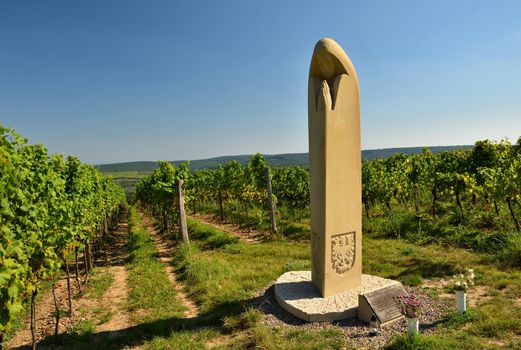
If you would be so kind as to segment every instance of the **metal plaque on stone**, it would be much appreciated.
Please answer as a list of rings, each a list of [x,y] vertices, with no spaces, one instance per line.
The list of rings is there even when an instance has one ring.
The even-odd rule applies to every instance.
[[[402,285],[397,283],[389,286],[372,291],[363,294],[359,294],[359,300],[358,317],[365,322],[370,322],[371,317],[374,313],[381,325],[384,325],[403,318],[400,308],[395,299],[395,297],[402,295],[407,294]]]

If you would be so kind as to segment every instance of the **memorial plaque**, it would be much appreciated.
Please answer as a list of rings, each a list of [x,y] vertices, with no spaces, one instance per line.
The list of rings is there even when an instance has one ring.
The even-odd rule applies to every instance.
[[[401,310],[394,298],[407,293],[401,284],[397,283],[380,289],[362,294],[359,294],[359,318],[366,322],[370,322],[371,316],[374,314],[382,326],[402,318]]]

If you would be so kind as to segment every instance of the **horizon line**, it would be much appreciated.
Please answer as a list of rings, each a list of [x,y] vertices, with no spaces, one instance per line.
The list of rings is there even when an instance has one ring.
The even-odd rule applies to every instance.
[[[266,153],[259,152],[251,153],[236,154],[215,156],[210,156],[202,158],[191,159],[187,159],[167,160],[169,162],[175,162],[196,161],[209,160],[218,158],[231,157],[251,156],[257,153],[260,153],[264,156],[285,155],[306,154],[310,152],[300,152],[278,153]],[[476,146],[473,144],[460,144],[456,145],[439,145],[423,146],[387,147],[366,149],[362,149],[361,152],[368,151],[375,151],[384,150],[399,149],[422,148],[450,147],[471,147]],[[165,159],[157,159],[155,160],[143,160],[121,161],[106,163],[90,163],[91,165],[96,166],[130,163],[153,162],[154,164]]]

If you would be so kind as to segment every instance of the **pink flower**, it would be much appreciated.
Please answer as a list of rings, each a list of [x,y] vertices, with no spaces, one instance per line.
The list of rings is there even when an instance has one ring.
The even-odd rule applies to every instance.
[[[421,313],[421,308],[423,307],[423,303],[413,294],[406,294],[395,297],[395,299],[401,308],[401,312],[405,317],[410,318],[418,318]]]

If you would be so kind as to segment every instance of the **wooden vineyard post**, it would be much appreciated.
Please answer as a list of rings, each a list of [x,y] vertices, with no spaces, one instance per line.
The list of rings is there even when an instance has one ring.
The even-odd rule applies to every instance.
[[[267,190],[268,202],[270,213],[271,230],[271,234],[277,234],[276,220],[275,215],[275,204],[273,200],[271,181],[270,175],[269,168],[266,168],[265,170],[266,186]]]
[[[87,242],[86,247],[86,249],[88,269],[90,271],[93,269],[94,265],[92,249],[91,243],[89,242]]]
[[[71,288],[70,275],[70,271],[66,258],[62,258],[66,269],[67,281],[68,296],[69,316],[71,317],[73,316],[72,307],[72,301]]]
[[[82,293],[81,285],[79,276],[79,272],[78,255],[78,247],[76,247],[75,250],[75,277],[78,287],[80,294]]]
[[[511,199],[509,197],[507,200],[508,207],[513,221],[514,221],[515,227],[517,232],[519,232],[521,231],[519,222],[512,207]]]
[[[86,243],[83,249],[83,256],[84,266],[85,276],[84,283],[87,283],[89,278],[89,266],[87,254],[87,245]]]
[[[218,197],[219,203],[219,209],[220,219],[222,223],[224,220],[224,211],[223,202],[222,193],[223,192],[219,191],[219,199]]]
[[[419,188],[416,186],[415,185],[414,191],[415,209],[416,221],[419,222],[420,220],[420,202],[419,198],[420,196],[419,192]]]
[[[36,350],[37,349],[36,336],[36,306],[35,299],[37,294],[37,290],[32,291],[31,302],[31,317],[30,326],[32,342],[32,350]]]
[[[179,178],[178,183],[178,204],[179,212],[180,228],[182,236],[183,242],[185,243],[189,243],[189,240],[186,219],[185,210],[185,206],[183,184],[183,180]]]
[[[59,334],[59,328],[60,314],[60,310],[58,304],[58,302],[56,296],[56,283],[57,282],[53,281],[52,288],[52,292],[54,305],[55,307],[55,336],[57,337]]]

